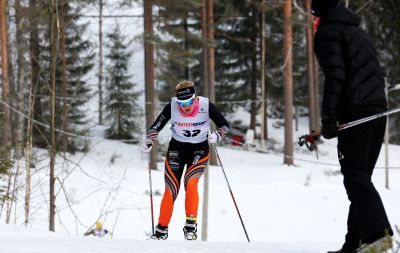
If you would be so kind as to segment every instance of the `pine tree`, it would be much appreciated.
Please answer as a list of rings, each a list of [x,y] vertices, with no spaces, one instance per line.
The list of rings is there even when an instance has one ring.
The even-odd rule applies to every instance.
[[[80,135],[86,135],[88,131],[87,126],[89,120],[85,106],[91,97],[92,92],[85,77],[93,68],[93,60],[96,53],[92,50],[93,46],[89,40],[84,40],[81,35],[87,30],[87,24],[77,25],[78,20],[73,13],[80,10],[74,10],[66,4],[66,12],[65,16],[67,21],[65,36],[67,71],[67,111],[66,115],[67,127],[62,127],[63,122],[61,110],[64,109],[62,105],[65,101],[58,101],[59,115],[60,115],[58,129],[65,129],[69,133]],[[66,151],[85,150],[88,144],[86,140],[69,136],[67,142]],[[60,65],[57,72],[58,83],[62,83],[62,70]],[[63,93],[61,86],[57,93],[61,97]],[[62,134],[57,135],[57,139],[62,139]]]
[[[87,134],[87,124],[89,120],[88,116],[84,107],[89,100],[91,91],[86,81],[85,76],[90,72],[93,67],[93,62],[94,54],[92,48],[92,44],[87,40],[83,39],[81,35],[86,31],[87,24],[78,24],[80,9],[74,6],[70,3],[66,3],[64,16],[65,18],[65,53],[67,69],[67,81],[66,94],[63,90],[63,85],[57,85],[56,90],[56,137],[58,145],[56,150],[60,150],[66,134],[59,130],[63,130],[67,132],[67,138],[65,150],[72,152],[85,150],[88,144],[87,140],[79,137]],[[49,78],[48,71],[41,71],[37,92],[35,114],[35,119],[47,125],[49,121],[49,102],[50,91],[47,86]],[[37,146],[45,148],[48,146],[48,128],[39,125],[39,130],[34,130],[34,141]],[[49,47],[48,42],[42,39],[40,42],[40,65],[47,70],[50,66],[50,61],[48,53]],[[56,83],[62,84],[62,64],[58,64],[56,71]],[[42,29],[40,38],[47,38],[48,36],[46,31]],[[45,24],[38,27],[44,28],[48,28]],[[67,112],[63,112],[64,108],[67,108]],[[61,62],[62,60],[60,55],[58,58]],[[67,105],[63,106],[66,101]]]
[[[260,63],[261,59],[260,44],[261,1],[257,0],[249,1],[226,0],[217,5],[217,13],[216,42],[218,46],[216,52],[216,68],[217,96],[220,101],[243,101],[243,103],[223,104],[218,105],[225,113],[234,111],[239,107],[243,107],[252,114],[250,128],[254,129],[257,123],[254,118],[259,112],[261,95],[260,90]],[[265,54],[266,60],[265,79],[268,113],[269,117],[283,117],[283,70],[284,60],[282,52],[283,34],[283,26],[282,3],[274,0],[267,0],[265,24],[266,36],[266,47]],[[301,39],[303,34],[294,30],[295,42],[294,46],[296,53],[296,61],[294,65],[296,76],[296,84],[301,81],[302,74],[305,70],[304,63],[305,42]]]
[[[158,79],[161,89],[159,95],[160,101],[167,101],[174,95],[175,85],[180,81],[186,79],[191,80],[200,85],[196,88],[198,94],[202,94],[201,92],[200,73],[201,46],[200,15],[200,0],[159,0],[157,4],[160,19],[156,21],[159,25],[160,32],[163,34],[163,38],[168,38],[165,40],[159,40],[157,45],[159,50],[157,51],[158,65]]]
[[[388,84],[396,84],[400,83],[400,53],[399,49],[400,37],[400,28],[397,24],[400,22],[400,18],[398,14],[400,10],[400,1],[384,1],[386,0],[373,1],[367,5],[362,1],[358,0],[356,1],[350,1],[350,8],[358,10],[361,17],[362,28],[366,30],[368,34],[371,38],[377,50],[381,66],[384,70],[387,78]],[[390,138],[390,142],[398,144],[400,143],[400,130],[398,127],[400,124],[400,114],[394,114],[389,117]],[[400,90],[390,91],[388,98],[388,108],[395,108],[400,106]],[[376,20],[380,20],[377,24]]]
[[[129,139],[138,138],[138,136],[133,133],[139,132],[139,123],[138,125],[140,114],[138,108],[140,108],[137,101],[140,94],[139,92],[134,92],[135,84],[130,81],[131,76],[128,73],[129,60],[132,54],[128,49],[129,43],[126,42],[126,38],[122,36],[118,26],[117,25],[112,33],[107,34],[107,38],[109,42],[106,47],[109,51],[105,58],[108,60],[108,65],[106,68],[106,90],[107,94],[106,103],[106,120],[108,125],[107,134],[107,138],[112,139]],[[129,141],[135,143],[138,141]]]
[[[225,112],[231,112],[240,106],[244,107],[253,114],[250,128],[255,129],[255,113],[259,105],[255,100],[257,100],[257,87],[259,84],[259,69],[258,65],[259,55],[258,42],[259,34],[258,11],[255,5],[250,1],[241,1],[229,0],[217,5],[216,10],[217,25],[216,30],[216,40],[218,46],[216,50],[216,95],[219,101],[230,101],[251,100],[243,104],[218,104],[218,107]]]

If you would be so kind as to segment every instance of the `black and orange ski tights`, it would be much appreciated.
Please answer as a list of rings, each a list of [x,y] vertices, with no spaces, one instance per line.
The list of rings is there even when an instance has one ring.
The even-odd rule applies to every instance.
[[[165,190],[160,209],[159,225],[164,226],[168,226],[173,212],[174,203],[179,193],[181,177],[182,177],[185,165],[186,165],[186,170],[184,176],[184,184],[186,192],[185,205],[186,217],[197,218],[198,204],[199,200],[198,191],[198,182],[206,168],[209,157],[209,146],[207,141],[196,144],[179,142],[173,139],[170,142],[166,157],[165,166],[165,171],[164,175],[165,179]]]

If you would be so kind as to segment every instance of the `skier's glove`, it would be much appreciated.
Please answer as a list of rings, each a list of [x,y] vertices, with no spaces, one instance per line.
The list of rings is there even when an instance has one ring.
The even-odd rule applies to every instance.
[[[208,142],[211,144],[213,144],[217,142],[222,140],[225,136],[229,130],[230,129],[226,126],[222,126],[215,131],[208,131]]]
[[[153,140],[149,138],[146,137],[142,145],[142,152],[147,153],[149,153],[151,151],[153,144]]]
[[[158,134],[158,132],[153,130],[152,132],[151,130],[145,139],[142,145],[142,152],[147,153],[149,153],[151,151],[153,144],[154,140],[157,138]]]
[[[337,118],[335,117],[325,117],[321,119],[322,126],[321,131],[321,135],[326,139],[330,139],[334,138],[338,136],[338,125]]]
[[[208,142],[211,144],[213,144],[221,140],[221,137],[219,133],[217,132],[219,131],[209,131],[208,134]]]

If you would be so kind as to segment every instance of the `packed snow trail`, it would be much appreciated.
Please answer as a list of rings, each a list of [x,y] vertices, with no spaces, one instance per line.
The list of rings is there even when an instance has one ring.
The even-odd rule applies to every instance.
[[[223,242],[183,241],[173,240],[160,241],[148,240],[108,239],[89,237],[69,237],[55,233],[11,225],[0,224],[0,252],[5,253],[136,253],[152,253],[156,252],[169,253],[221,253],[225,252],[234,253],[313,253],[320,253],[321,244],[325,247],[330,244],[307,242],[292,243],[238,242],[231,242],[227,241]],[[221,236],[227,237],[229,234],[221,233]]]

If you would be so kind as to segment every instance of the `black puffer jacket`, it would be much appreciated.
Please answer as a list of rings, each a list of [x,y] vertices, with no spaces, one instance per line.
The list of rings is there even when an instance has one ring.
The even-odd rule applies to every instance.
[[[335,116],[340,117],[358,107],[366,105],[373,105],[382,106],[386,108],[387,104],[384,89],[384,73],[378,62],[377,53],[371,41],[366,33],[359,28],[360,20],[354,12],[344,7],[338,6],[327,11],[321,18],[314,40],[314,51],[325,75],[325,82],[323,94],[322,111],[322,117],[328,117]]]

